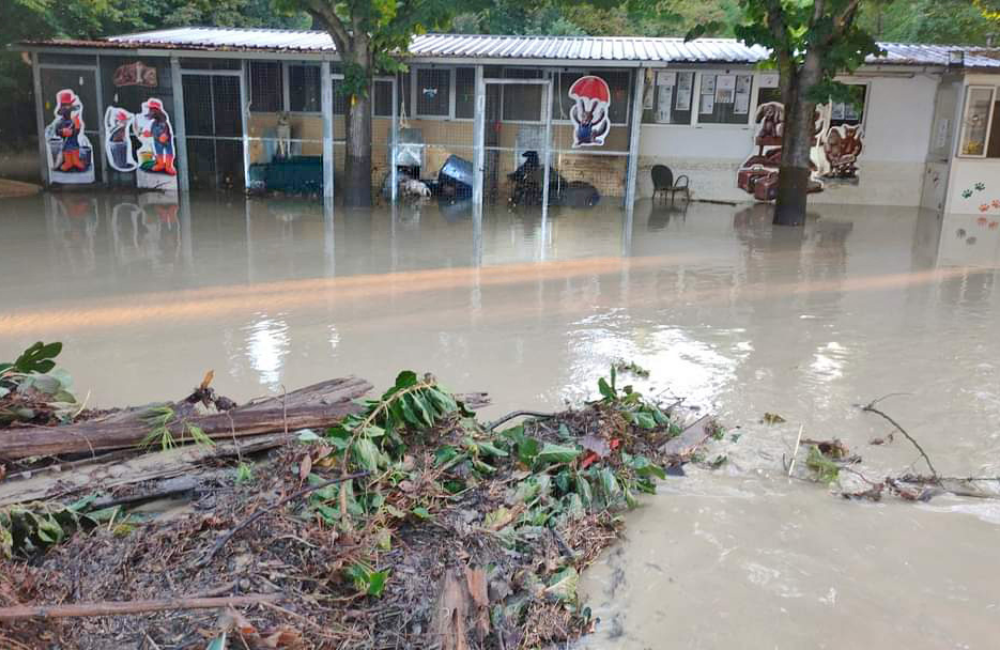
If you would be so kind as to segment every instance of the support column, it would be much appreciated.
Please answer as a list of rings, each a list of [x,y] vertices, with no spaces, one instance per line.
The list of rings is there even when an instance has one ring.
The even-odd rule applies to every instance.
[[[636,69],[630,125],[629,153],[627,169],[627,178],[625,202],[626,211],[631,212],[636,198],[636,190],[639,154],[639,149],[642,113],[642,107],[645,78],[645,67]]]
[[[101,175],[102,183],[106,186],[110,185],[108,176],[109,168],[106,150],[104,144],[106,136],[106,130],[104,117],[105,113],[105,102],[103,94],[101,59],[100,55],[96,55],[95,87],[95,91],[97,98],[97,113],[100,117],[98,124],[98,129],[100,145],[99,149],[101,153]]]
[[[248,65],[245,59],[241,61],[240,88],[241,115],[244,171],[244,187],[245,191],[249,191],[251,185],[250,174],[249,126],[248,122],[250,117],[249,102],[247,87]]]
[[[188,192],[190,187],[188,156],[186,137],[183,84],[181,70],[178,57],[170,57],[171,79],[174,104],[173,108],[172,125],[174,130],[175,142],[178,149],[177,154],[178,186],[181,192]]]
[[[323,119],[323,197],[328,198],[334,197],[335,183],[334,145],[333,140],[334,136],[333,119],[333,91],[330,61],[321,61],[321,108]]]
[[[391,202],[395,205],[398,199],[398,172],[397,168],[398,152],[399,128],[398,89],[398,75],[394,75],[392,79],[392,108],[390,162],[389,160],[391,191]]]
[[[40,75],[39,58],[37,53],[32,53],[33,90],[35,97],[35,109],[39,156],[40,176],[43,185],[47,187],[51,184],[49,173],[48,156],[48,144],[45,137],[45,125],[43,112],[45,103],[42,91]]]
[[[486,95],[483,68],[482,64],[475,67],[475,91],[473,171],[473,206],[483,206],[483,192],[485,165],[485,119]]]
[[[548,226],[548,211],[550,198],[551,158],[551,118],[552,96],[552,81],[550,76],[545,87],[543,109],[545,113],[545,140],[543,150],[544,158],[542,204],[542,235],[543,246],[547,246]]]

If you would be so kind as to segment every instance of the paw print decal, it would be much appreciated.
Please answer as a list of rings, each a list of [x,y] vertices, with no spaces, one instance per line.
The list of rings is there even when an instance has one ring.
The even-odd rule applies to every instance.
[[[974,184],[974,189],[977,191],[981,191],[985,190],[985,184],[981,182]]]
[[[962,198],[967,199],[971,197],[973,193],[972,190],[967,189],[962,192]]]

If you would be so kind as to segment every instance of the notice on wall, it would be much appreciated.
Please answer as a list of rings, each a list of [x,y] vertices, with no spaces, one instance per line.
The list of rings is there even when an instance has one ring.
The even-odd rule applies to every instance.
[[[714,96],[716,88],[716,75],[708,74],[704,74],[701,79],[701,94],[706,95],[710,94]]]
[[[739,75],[736,79],[735,93],[734,114],[743,115],[748,114],[749,110],[751,90],[752,86],[752,77],[749,75]]]
[[[750,95],[737,93],[735,97],[734,110],[734,114],[746,115],[749,111]]]
[[[673,98],[673,92],[674,88],[671,86],[662,85],[657,87],[657,110],[656,121],[659,123],[671,123],[671,106]]]
[[[760,75],[759,82],[761,88],[779,88],[779,77],[778,73],[765,73]]]
[[[715,103],[729,104],[734,103],[736,83],[736,75],[719,75],[717,79],[715,95]]]
[[[656,84],[659,86],[676,86],[677,73],[672,71],[658,71],[656,74]]]
[[[694,73],[681,73],[678,78],[676,105],[676,110],[681,111],[689,111],[691,106],[691,100],[693,85],[693,77]]]
[[[705,94],[701,96],[700,105],[700,114],[707,115],[711,115],[714,111],[714,95],[710,94]]]

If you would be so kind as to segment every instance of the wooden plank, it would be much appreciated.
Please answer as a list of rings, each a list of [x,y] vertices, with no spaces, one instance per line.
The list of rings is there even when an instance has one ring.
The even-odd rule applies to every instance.
[[[353,377],[325,381],[293,392],[283,397],[270,398],[221,413],[178,417],[167,427],[175,438],[189,438],[186,427],[197,426],[214,440],[298,430],[305,428],[324,428],[351,413],[359,412],[362,408],[354,401],[373,388],[367,381]],[[142,418],[148,407],[119,412],[107,418],[63,426],[49,427],[15,427],[0,432],[0,459],[16,459],[28,457],[94,453],[100,451],[134,447],[142,442],[150,432],[150,424]],[[174,404],[179,411],[184,405]]]

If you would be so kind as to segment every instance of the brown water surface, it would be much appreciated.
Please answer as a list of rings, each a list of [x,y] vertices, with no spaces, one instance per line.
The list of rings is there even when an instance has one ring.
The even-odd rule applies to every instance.
[[[889,432],[886,424],[855,406],[888,393],[902,393],[882,403],[921,441],[942,473],[1000,476],[1000,231],[972,217],[946,217],[897,208],[819,207],[804,229],[772,229],[766,208],[692,204],[688,209],[639,203],[631,216],[614,207],[541,214],[488,209],[481,219],[461,204],[351,211],[309,200],[194,197],[175,204],[153,197],[64,193],[0,202],[0,359],[39,339],[65,341],[63,361],[91,406],[134,404],[183,395],[212,367],[218,389],[239,400],[353,372],[383,386],[401,368],[430,371],[454,389],[490,391],[496,403],[490,414],[521,407],[548,408],[595,395],[596,380],[615,358],[631,359],[653,371],[645,392],[682,396],[716,413],[741,439],[711,449],[730,460],[716,472],[692,468],[685,479],[671,479],[629,519],[628,541],[600,560],[585,581],[600,630],[583,645],[594,648],[1000,648],[1000,506],[995,502],[939,498],[926,505],[848,503],[819,487],[783,478],[782,455],[790,455],[800,424],[809,437],[841,437],[862,456],[871,472],[921,470],[916,452],[901,440],[876,448],[866,443]],[[758,422],[765,411],[780,413],[788,422],[770,427]]]

